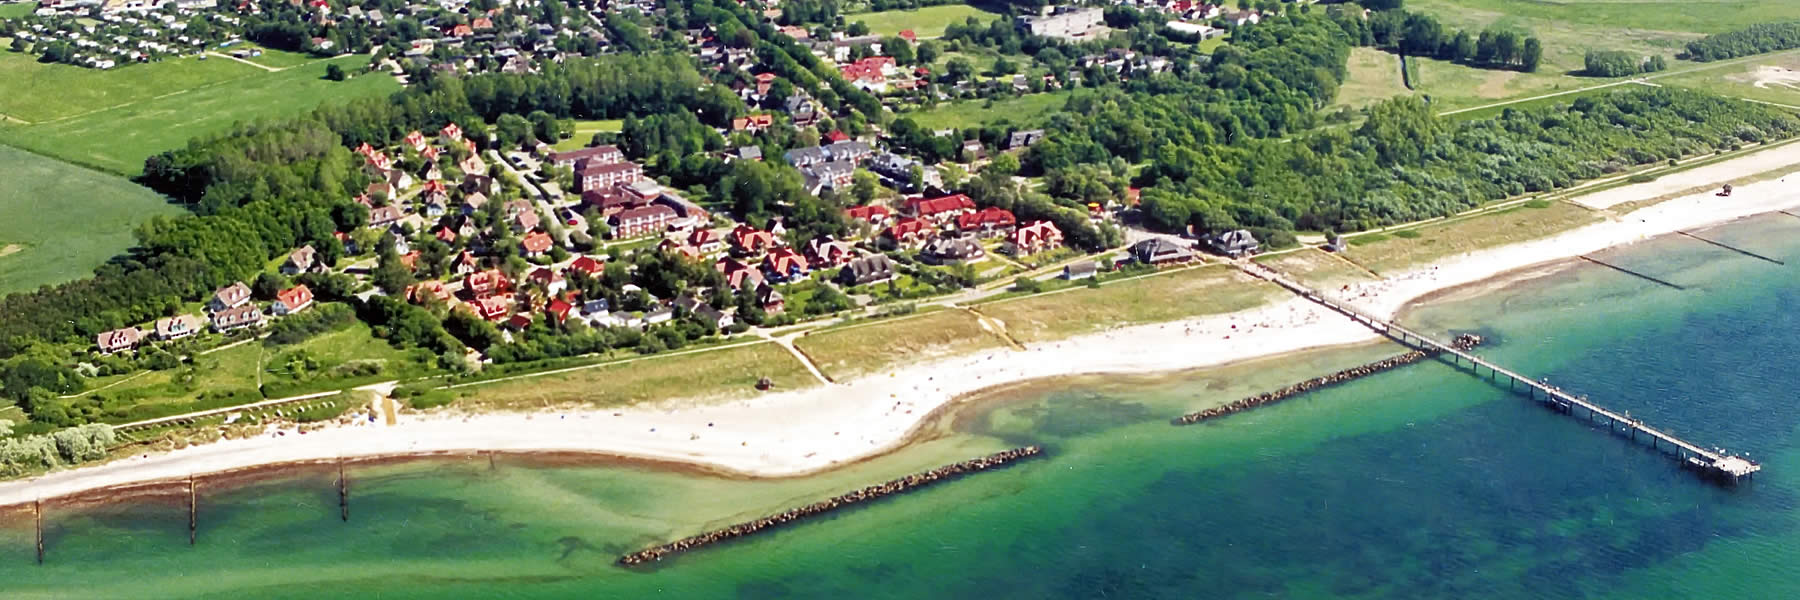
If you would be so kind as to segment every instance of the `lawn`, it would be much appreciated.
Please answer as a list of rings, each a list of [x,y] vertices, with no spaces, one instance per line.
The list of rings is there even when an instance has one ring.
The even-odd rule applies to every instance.
[[[16,292],[85,277],[97,266],[129,249],[135,242],[132,231],[141,222],[154,215],[183,213],[182,208],[167,203],[161,195],[124,179],[39,156],[21,150],[0,146],[0,164],[5,164],[5,177],[0,179],[0,294]]]
[[[1003,342],[999,337],[983,329],[975,316],[964,310],[942,310],[928,313],[830,329],[798,338],[795,343],[828,377],[840,382],[858,376],[881,372],[893,366],[1002,347]]]
[[[861,21],[868,25],[872,34],[884,36],[893,36],[904,30],[910,29],[920,38],[934,38],[942,36],[948,25],[965,21],[968,17],[975,17],[984,21],[991,20],[997,14],[972,6],[960,4],[925,7],[913,10],[895,10],[847,15],[843,18],[850,23]]]
[[[558,151],[568,151],[577,150],[588,146],[595,134],[604,132],[615,133],[622,131],[623,120],[618,119],[610,120],[576,120],[574,130],[570,138],[560,141],[552,146]]]
[[[1412,94],[1405,86],[1401,73],[1398,55],[1368,47],[1359,47],[1352,50],[1348,63],[1349,75],[1339,89],[1335,104],[1355,108],[1360,108],[1391,97]]]
[[[14,2],[16,3],[0,4],[0,19],[10,19],[19,18],[31,15],[37,8],[36,4],[32,2]]]
[[[520,378],[458,388],[459,404],[506,408],[532,408],[555,405],[578,404],[596,407],[612,407],[675,399],[716,400],[739,398],[759,393],[753,388],[761,377],[769,377],[781,391],[816,386],[817,381],[793,355],[774,343],[756,343],[751,345],[632,359],[550,375]]]
[[[1234,312],[1258,306],[1282,294],[1279,288],[1253,279],[1228,266],[1215,265],[1154,274],[1146,277],[1117,280],[1096,288],[1076,288],[1065,291],[982,304],[977,307],[983,314],[1003,322],[1007,330],[1014,338],[1026,343],[1050,341],[1093,332],[1115,326],[1174,321],[1187,317]]]
[[[1556,201],[1537,204],[1527,204],[1493,213],[1428,224],[1404,231],[1353,237],[1345,256],[1378,273],[1386,274],[1446,257],[1482,249],[1536,239],[1599,221],[1601,217],[1596,213],[1566,202]]]
[[[251,62],[270,67],[280,69],[290,68],[321,60],[321,58],[312,54],[291,52],[266,48],[262,48],[263,55],[246,59]],[[218,50],[225,54],[244,47],[242,45]]]
[[[136,96],[125,104],[73,117],[28,125],[0,125],[0,142],[111,172],[130,175],[139,173],[147,156],[184,145],[190,138],[221,132],[236,122],[295,116],[322,103],[343,101],[355,97],[389,94],[399,88],[391,76],[373,72],[340,83],[324,80],[325,65],[317,63],[273,73],[230,60],[215,58],[205,62],[207,70],[226,63],[241,76],[154,97]],[[100,74],[134,78],[138,69],[153,69],[167,63],[136,65]],[[349,70],[362,65],[367,57],[353,56],[331,60]],[[189,58],[177,62],[200,64]],[[38,102],[56,103],[39,97]]]
[[[1019,125],[1031,125],[1040,123],[1064,106],[1069,95],[1069,91],[1056,91],[999,100],[968,100],[940,105],[931,109],[910,113],[906,115],[926,129],[961,129],[980,126],[1005,118]]]

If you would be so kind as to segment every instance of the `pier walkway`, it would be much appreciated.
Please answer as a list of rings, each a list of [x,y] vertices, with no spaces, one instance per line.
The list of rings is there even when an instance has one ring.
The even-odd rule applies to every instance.
[[[1586,399],[1497,365],[1447,343],[1443,343],[1366,312],[1348,303],[1326,295],[1267,267],[1242,260],[1238,265],[1246,273],[1279,285],[1302,297],[1346,316],[1406,346],[1447,356],[1460,367],[1466,362],[1468,370],[1477,375],[1485,368],[1494,382],[1505,377],[1509,390],[1526,392],[1529,397],[1566,414],[1585,416],[1590,421],[1605,421],[1613,432],[1628,433],[1634,440],[1642,436],[1649,438],[1654,448],[1672,452],[1684,465],[1708,475],[1731,481],[1750,476],[1761,469],[1761,464],[1715,449],[1708,449],[1647,425],[1641,421],[1602,407]]]

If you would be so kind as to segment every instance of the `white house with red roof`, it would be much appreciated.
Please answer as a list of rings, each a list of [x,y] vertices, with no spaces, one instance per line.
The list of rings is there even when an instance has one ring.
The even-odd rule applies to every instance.
[[[882,237],[888,244],[898,247],[911,247],[922,243],[930,239],[935,230],[935,226],[927,221],[912,217],[903,217],[883,231]]]
[[[770,232],[757,229],[747,224],[739,224],[730,232],[729,236],[732,246],[738,251],[747,255],[756,255],[766,251],[775,245],[775,238]]]
[[[279,317],[303,311],[314,303],[314,297],[307,285],[298,285],[291,288],[277,292],[275,301],[271,307],[271,312]]]
[[[877,205],[849,207],[845,212],[850,219],[864,222],[877,227],[884,225],[892,219],[892,211],[885,206]]]
[[[686,238],[686,244],[703,254],[711,254],[721,251],[724,247],[724,241],[718,233],[710,229],[702,228],[695,228]]]
[[[424,135],[419,130],[413,130],[403,138],[403,142],[409,147],[418,152],[424,152],[428,147],[428,141]]]
[[[763,261],[762,267],[771,280],[779,282],[797,279],[806,275],[811,270],[807,259],[790,248],[780,247],[770,251]]]
[[[721,259],[715,263],[715,268],[725,276],[728,286],[734,290],[741,289],[745,284],[754,286],[762,283],[764,279],[761,273],[755,268],[734,258],[727,257]]]
[[[535,269],[527,275],[527,281],[536,285],[545,290],[546,294],[554,296],[566,288],[567,283],[562,273],[547,267],[540,267]]]
[[[855,252],[849,244],[835,239],[829,236],[821,236],[808,241],[806,257],[811,266],[815,268],[826,268],[846,264],[855,258]]]
[[[675,210],[659,203],[635,208],[627,209],[608,217],[614,239],[625,239],[657,234],[664,232],[672,222],[676,221],[679,217]]]
[[[554,240],[549,234],[540,230],[534,230],[524,236],[521,240],[521,252],[528,257],[535,257],[545,255],[554,245]]]
[[[449,145],[463,140],[463,131],[456,123],[450,123],[440,130],[439,137],[444,144]]]
[[[142,331],[134,327],[129,327],[105,332],[98,335],[96,339],[96,346],[102,354],[110,354],[134,349],[142,340],[144,336]]]
[[[1063,237],[1059,229],[1050,221],[1038,220],[1019,227],[1009,235],[1008,244],[1011,253],[1018,256],[1024,256],[1056,248],[1062,245]]]
[[[588,256],[581,256],[572,262],[565,270],[565,272],[573,271],[576,272],[581,272],[591,277],[598,277],[603,273],[604,267],[604,262]]]

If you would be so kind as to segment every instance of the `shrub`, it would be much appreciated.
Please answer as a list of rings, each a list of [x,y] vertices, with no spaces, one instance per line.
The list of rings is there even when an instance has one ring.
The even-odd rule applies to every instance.
[[[1421,237],[1422,235],[1419,231],[1411,229],[1394,232],[1392,236],[1405,239],[1416,239]]]

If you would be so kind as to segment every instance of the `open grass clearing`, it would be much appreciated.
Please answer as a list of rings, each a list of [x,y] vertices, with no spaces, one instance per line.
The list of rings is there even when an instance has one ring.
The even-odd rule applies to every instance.
[[[299,53],[259,47],[262,52],[261,56],[252,57],[245,59],[251,62],[273,68],[282,69],[295,67],[322,60],[320,57],[305,53]],[[233,51],[243,48],[241,45],[217,50],[228,55]],[[348,69],[348,65],[344,66]]]
[[[677,399],[712,401],[733,399],[762,393],[753,388],[760,378],[769,377],[782,392],[817,385],[817,381],[793,355],[774,343],[755,344],[664,356],[650,356],[549,375],[522,378],[457,388],[460,405],[494,408],[536,408],[561,405],[576,405],[605,408]]]
[[[1001,338],[983,329],[975,316],[964,310],[943,310],[929,313],[839,328],[804,336],[795,340],[795,345],[814,361],[815,365],[835,381],[843,381],[856,376],[879,373],[902,363],[914,363],[1004,346]]]
[[[907,115],[921,126],[932,130],[953,128],[960,129],[977,127],[1003,119],[1009,120],[1019,125],[1031,125],[1040,123],[1064,106],[1071,92],[1065,90],[1028,95],[998,100],[971,100],[942,104],[931,109],[911,113]]]
[[[1014,338],[1025,343],[1052,341],[1120,326],[1173,321],[1190,317],[1233,312],[1258,306],[1281,295],[1279,288],[1252,278],[1225,264],[1175,270],[1139,278],[1114,281],[1097,288],[1083,288],[977,305],[982,314],[1001,321]]]
[[[1495,212],[1433,223],[1398,231],[1351,238],[1351,244],[1344,255],[1379,274],[1386,274],[1458,254],[1541,238],[1599,221],[1602,217],[1597,213],[1566,202],[1550,201],[1528,203]]]
[[[20,18],[31,15],[37,8],[37,4],[30,2],[12,2],[14,3],[0,4],[0,19],[11,19]]]
[[[1323,288],[1331,288],[1352,283],[1372,281],[1373,277],[1362,269],[1344,259],[1317,248],[1307,248],[1296,251],[1257,257],[1254,261],[1282,272],[1312,286]]]
[[[328,62],[351,70],[367,59],[352,55],[272,73],[229,60],[215,59],[208,63],[229,63],[249,71],[250,75],[157,97],[137,100],[124,105],[61,120],[33,124],[0,126],[0,142],[68,161],[130,176],[141,172],[146,157],[185,145],[190,138],[218,133],[230,128],[233,123],[298,115],[328,101],[341,102],[354,97],[384,95],[400,89],[393,78],[383,73],[368,73],[339,83],[323,79]],[[105,74],[122,76],[157,65],[136,65]]]
[[[558,151],[570,151],[588,147],[596,134],[601,133],[617,133],[622,131],[623,125],[623,119],[613,119],[609,120],[578,120],[570,137],[553,144],[553,148]]]
[[[1785,52],[1765,55],[1761,58],[1707,70],[1678,74],[1656,80],[1657,84],[1684,87],[1718,94],[1790,106],[1800,106],[1800,53]]]
[[[1349,74],[1339,91],[1334,103],[1340,106],[1359,108],[1396,96],[1413,95],[1412,91],[1406,88],[1400,70],[1400,61],[1398,55],[1368,47],[1359,47],[1352,50],[1348,63]]]
[[[0,164],[6,165],[5,177],[0,179],[0,294],[30,290],[42,285],[59,283],[88,276],[94,268],[129,249],[135,243],[133,229],[151,216],[186,212],[154,192],[122,178],[75,166],[12,148],[0,147]]]
[[[949,25],[962,22],[971,16],[986,21],[996,18],[998,14],[965,4],[953,4],[926,7],[909,10],[894,10],[845,15],[845,21],[851,23],[861,21],[868,25],[872,34],[884,36],[895,36],[901,31],[910,29],[920,38],[934,38],[942,36]]]

